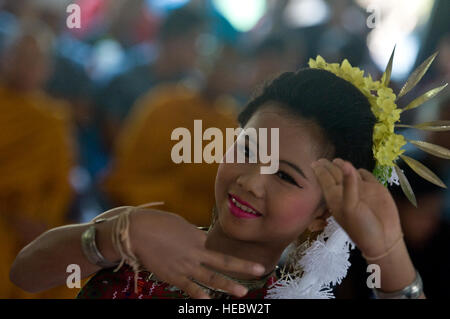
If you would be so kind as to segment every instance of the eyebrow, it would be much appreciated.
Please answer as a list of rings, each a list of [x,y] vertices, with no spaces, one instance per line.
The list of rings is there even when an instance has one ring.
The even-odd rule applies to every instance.
[[[304,179],[308,180],[308,179],[304,173],[301,169],[302,168],[300,168],[294,164],[285,160],[279,160],[280,163],[283,163],[289,166],[299,173]]]
[[[308,179],[304,173],[301,168],[294,164],[288,161],[280,159],[279,162],[279,163],[283,163],[289,166],[297,172],[305,179],[308,181],[309,181]],[[246,135],[246,136],[250,142],[254,143],[253,139],[252,141],[249,135]],[[257,141],[256,144],[259,149],[259,141]],[[245,138],[245,142],[247,143],[247,138]]]

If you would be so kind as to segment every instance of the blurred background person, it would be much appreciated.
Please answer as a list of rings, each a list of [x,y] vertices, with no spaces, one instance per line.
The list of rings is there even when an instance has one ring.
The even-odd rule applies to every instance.
[[[194,163],[193,148],[190,163],[175,163],[171,156],[172,148],[175,142],[170,140],[173,130],[180,127],[188,129],[191,134],[191,145],[194,145],[194,120],[201,120],[203,131],[211,127],[219,128],[223,135],[223,139],[219,141],[224,155],[226,150],[225,139],[226,128],[237,128],[236,113],[236,106],[230,94],[236,85],[232,74],[235,64],[234,52],[225,50],[217,59],[205,82],[206,86],[199,91],[177,84],[161,84],[139,99],[124,127],[119,138],[111,169],[105,183],[105,189],[114,206],[123,205],[139,205],[144,203],[161,201],[165,203],[162,209],[178,213],[192,223],[199,226],[209,226],[211,219],[211,213],[214,203],[214,184],[218,163],[206,163],[204,158],[201,163]],[[207,144],[211,141],[202,141],[202,151]]]
[[[435,68],[437,74],[436,77],[439,78],[443,78],[446,82],[450,82],[450,33],[447,33],[440,39],[438,47],[439,56],[437,58],[437,65]]]
[[[445,131],[443,132],[430,132],[429,136],[427,137],[427,141],[434,144],[442,146],[450,150],[450,131]],[[448,186],[450,185],[450,164],[443,159],[436,157],[430,157],[430,162],[439,169],[442,173],[442,178],[445,184]],[[437,118],[440,119],[450,121],[450,94],[446,93],[448,94],[442,96],[438,105]],[[447,191],[444,195],[445,200],[444,209],[444,218],[450,223],[450,192]]]
[[[157,56],[154,61],[148,64],[136,66],[112,79],[108,85],[100,91],[97,102],[103,110],[104,117],[103,119],[107,145],[111,146],[122,123],[137,99],[158,83],[175,82],[194,76],[197,59],[196,40],[201,31],[205,21],[199,13],[186,6],[169,13],[159,29],[157,41]]]
[[[247,92],[252,90],[256,87],[261,86],[266,82],[282,73],[295,69],[297,65],[302,65],[303,61],[303,58],[301,50],[303,49],[303,44],[298,37],[296,38],[293,33],[288,35],[272,34],[266,37],[250,51],[248,58],[251,72],[251,78],[248,84]]]
[[[50,32],[45,32],[45,27],[36,22],[22,25],[16,34],[9,39],[2,53],[0,80],[0,125],[2,132],[0,139],[0,229],[2,257],[0,264],[1,273],[0,298],[73,297],[73,291],[67,288],[55,289],[42,294],[27,294],[9,282],[9,268],[18,251],[46,230],[69,222],[67,215],[71,202],[73,193],[69,180],[70,171],[75,162],[69,109],[63,102],[53,99],[42,90],[49,72],[49,53],[52,37]]]

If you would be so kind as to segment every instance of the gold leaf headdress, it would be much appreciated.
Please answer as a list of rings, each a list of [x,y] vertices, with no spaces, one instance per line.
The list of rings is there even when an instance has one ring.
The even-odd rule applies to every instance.
[[[435,96],[447,86],[446,84],[428,91],[401,109],[397,107],[397,100],[411,91],[424,75],[437,55],[437,52],[432,55],[413,71],[397,96],[389,86],[395,49],[394,48],[383,76],[380,80],[374,81],[370,75],[364,77],[364,71],[356,67],[352,67],[346,58],[340,63],[328,63],[319,55],[314,59],[309,60],[310,68],[324,69],[351,83],[361,91],[368,99],[377,121],[374,127],[372,149],[376,164],[373,173],[381,183],[385,185],[394,183],[399,184],[407,197],[413,205],[417,207],[416,199],[412,189],[405,175],[395,162],[400,158],[415,172],[423,178],[441,187],[446,188],[445,184],[429,169],[419,162],[403,154],[405,150],[401,148],[408,142],[429,154],[450,160],[450,150],[424,141],[406,140],[403,135],[394,133],[394,127],[405,127],[433,131],[445,131],[450,130],[450,121],[440,121],[428,122],[415,125],[395,124],[400,121],[400,113],[419,107]]]

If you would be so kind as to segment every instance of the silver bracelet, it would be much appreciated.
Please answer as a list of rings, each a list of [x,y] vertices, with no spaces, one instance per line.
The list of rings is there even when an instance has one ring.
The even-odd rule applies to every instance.
[[[91,225],[84,231],[81,237],[81,246],[84,254],[90,263],[94,264],[103,268],[110,268],[115,266],[119,263],[114,263],[109,261],[105,258],[103,256],[98,249],[96,243],[96,230],[95,225]],[[100,219],[94,222],[99,223],[105,221],[105,219]]]
[[[416,269],[416,276],[414,282],[409,285],[401,290],[393,292],[384,292],[378,289],[374,288],[373,291],[377,299],[418,299],[423,293],[423,283],[420,275]]]

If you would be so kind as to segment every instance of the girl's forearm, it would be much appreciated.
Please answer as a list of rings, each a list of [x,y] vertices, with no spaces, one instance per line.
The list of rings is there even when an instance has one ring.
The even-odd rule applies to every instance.
[[[408,252],[404,240],[402,240],[387,256],[375,261],[367,261],[368,264],[377,264],[380,268],[380,283],[381,285],[380,290],[384,292],[392,292],[401,290],[412,283],[413,283],[416,276],[416,271]],[[424,293],[420,298],[425,298]]]
[[[44,233],[22,249],[17,256],[10,270],[10,280],[15,284],[26,291],[34,293],[42,291],[58,286],[66,284],[67,277],[70,275],[67,271],[68,264],[77,264],[80,268],[81,274],[81,278],[85,278],[97,271],[101,268],[92,264],[87,260],[83,253],[81,246],[81,235],[92,223],[87,224],[69,225],[52,229]],[[108,220],[102,223],[96,224],[96,240],[98,248],[105,258],[114,262],[119,259],[112,245],[111,238],[112,220]]]

